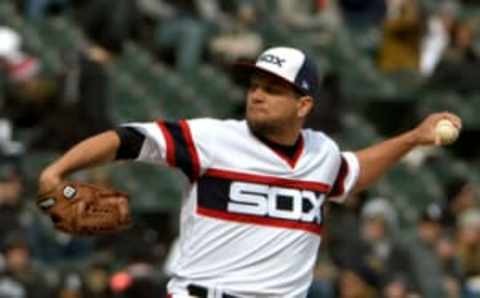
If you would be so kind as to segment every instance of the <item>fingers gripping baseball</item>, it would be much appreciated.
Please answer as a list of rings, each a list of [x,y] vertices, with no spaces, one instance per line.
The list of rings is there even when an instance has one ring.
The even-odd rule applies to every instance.
[[[418,145],[434,145],[438,146],[443,145],[447,145],[455,142],[462,128],[462,121],[457,115],[447,112],[439,113],[432,114],[425,119],[415,130],[417,138]]]

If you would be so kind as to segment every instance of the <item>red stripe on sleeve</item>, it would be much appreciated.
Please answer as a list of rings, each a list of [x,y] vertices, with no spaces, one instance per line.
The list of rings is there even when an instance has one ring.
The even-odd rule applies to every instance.
[[[332,190],[329,195],[329,197],[333,197],[343,195],[345,191],[345,180],[348,174],[349,170],[348,164],[344,157],[343,158],[342,156],[340,169],[335,182],[333,186]]]
[[[174,167],[176,165],[175,150],[175,144],[173,140],[173,138],[171,134],[167,128],[164,122],[165,121],[158,121],[156,122],[163,134],[166,142],[166,156],[167,162],[170,166]]]
[[[195,179],[199,177],[200,173],[200,163],[198,154],[195,146],[193,140],[190,128],[187,121],[182,119],[179,123],[187,145],[191,158],[193,170],[193,177],[191,178]]]

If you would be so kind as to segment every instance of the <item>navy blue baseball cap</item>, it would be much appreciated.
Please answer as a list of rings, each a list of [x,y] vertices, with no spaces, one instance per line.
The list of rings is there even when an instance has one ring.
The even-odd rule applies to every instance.
[[[290,84],[301,93],[305,95],[310,96],[315,99],[319,98],[320,88],[320,80],[317,71],[316,65],[312,58],[308,56],[305,52],[295,48],[285,47],[274,47],[266,50],[260,54],[255,63],[237,63],[236,66],[243,71],[249,71],[249,75],[258,71],[267,73],[283,80]]]

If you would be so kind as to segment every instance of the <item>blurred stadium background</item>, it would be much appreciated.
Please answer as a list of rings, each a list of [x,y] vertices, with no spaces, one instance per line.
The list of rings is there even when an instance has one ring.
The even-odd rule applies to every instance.
[[[0,297],[165,297],[163,286],[169,275],[168,266],[176,233],[182,190],[186,182],[178,173],[141,164],[120,164],[78,174],[75,178],[92,182],[113,185],[131,194],[137,225],[130,231],[118,236],[80,239],[53,231],[49,222],[40,215],[33,204],[37,176],[41,168],[82,138],[126,122],[199,117],[242,118],[244,89],[241,75],[232,71],[231,64],[238,59],[253,59],[265,46],[288,45],[302,48],[315,57],[323,78],[322,97],[307,126],[329,132],[346,151],[358,149],[410,128],[431,112],[447,110],[457,113],[464,119],[464,129],[457,144],[442,148],[415,150],[374,187],[361,195],[358,205],[329,206],[327,232],[321,251],[310,297],[480,297],[480,217],[478,197],[480,179],[478,141],[480,133],[480,2],[476,0],[237,0],[228,1],[207,0],[0,0],[0,251]]]

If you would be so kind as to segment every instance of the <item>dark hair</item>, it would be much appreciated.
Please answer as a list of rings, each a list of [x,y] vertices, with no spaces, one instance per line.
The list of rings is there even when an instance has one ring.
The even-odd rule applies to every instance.
[[[464,177],[457,177],[448,183],[445,188],[446,199],[447,199],[446,203],[446,207],[450,206],[452,204],[456,197],[462,190],[465,186],[469,184],[469,180]]]
[[[7,236],[4,242],[3,250],[5,253],[11,250],[16,249],[22,249],[29,250],[29,245],[27,241],[25,236],[22,232],[18,231],[13,231],[15,232],[12,232],[8,235]]]

